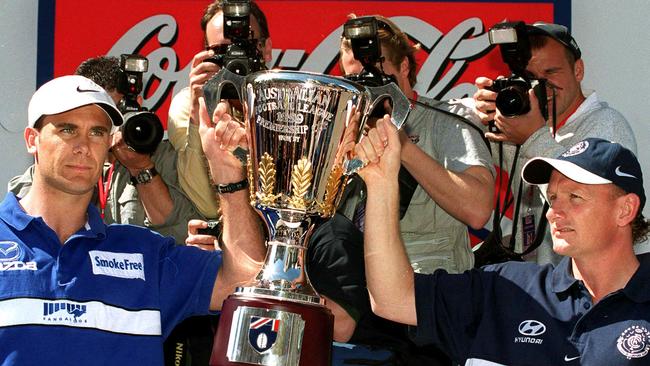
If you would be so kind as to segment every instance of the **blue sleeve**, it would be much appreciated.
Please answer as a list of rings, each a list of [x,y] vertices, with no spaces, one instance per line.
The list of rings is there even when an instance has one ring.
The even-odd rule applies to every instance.
[[[419,344],[436,344],[454,360],[464,360],[469,351],[482,315],[483,303],[485,299],[483,288],[485,286],[481,271],[475,270],[467,271],[462,274],[450,274],[443,270],[439,270],[431,274],[415,274],[415,287],[417,322],[417,327],[413,328],[411,334],[415,342]]]
[[[217,274],[222,264],[222,251],[211,252],[202,250],[195,247],[177,246],[170,239],[169,244],[161,248],[159,265],[160,275],[160,299],[163,337],[166,337],[173,328],[184,319],[191,316],[208,314],[211,297]]]

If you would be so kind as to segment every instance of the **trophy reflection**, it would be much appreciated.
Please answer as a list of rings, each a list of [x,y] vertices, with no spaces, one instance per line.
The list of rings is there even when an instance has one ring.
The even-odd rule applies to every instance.
[[[352,149],[359,138],[370,112],[386,98],[392,99],[392,120],[399,128],[410,111],[409,102],[394,84],[371,88],[341,78],[304,72],[282,71],[261,71],[243,77],[223,69],[204,86],[206,104],[210,116],[224,92],[238,95],[243,107],[250,148],[247,164],[251,203],[262,217],[268,229],[267,254],[263,267],[251,285],[239,288],[224,303],[210,361],[210,365],[329,365],[333,328],[333,316],[310,283],[305,267],[307,243],[317,223],[333,215],[345,184],[345,176],[361,167],[360,162],[351,157]]]

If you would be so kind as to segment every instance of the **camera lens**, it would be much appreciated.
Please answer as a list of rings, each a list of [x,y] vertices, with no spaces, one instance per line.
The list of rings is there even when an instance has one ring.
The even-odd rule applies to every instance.
[[[238,75],[246,75],[249,73],[248,60],[249,59],[231,59],[225,66],[225,68]]]
[[[512,117],[528,113],[530,109],[529,99],[527,94],[528,88],[527,86],[514,84],[516,85],[511,85],[499,91],[495,103],[501,114],[507,117]]]
[[[122,132],[123,138],[126,144],[137,152],[150,154],[154,152],[161,141],[164,133],[162,125],[158,117],[153,113],[145,111],[139,112],[129,112],[124,115],[124,124],[120,127]]]

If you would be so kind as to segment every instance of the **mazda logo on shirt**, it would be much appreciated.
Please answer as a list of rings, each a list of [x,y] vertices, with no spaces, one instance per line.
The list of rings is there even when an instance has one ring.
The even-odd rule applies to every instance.
[[[521,322],[518,328],[519,333],[525,336],[538,336],[546,332],[546,326],[540,322],[535,320],[526,320]]]
[[[21,254],[21,249],[17,242],[11,241],[0,241],[0,262],[14,261],[20,258]]]

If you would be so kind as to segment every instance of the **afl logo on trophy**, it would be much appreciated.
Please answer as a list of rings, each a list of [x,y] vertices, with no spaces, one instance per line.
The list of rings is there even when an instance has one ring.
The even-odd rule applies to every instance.
[[[257,352],[262,353],[266,351],[272,347],[276,341],[280,323],[279,319],[252,316],[250,321],[249,334],[249,343]]]

